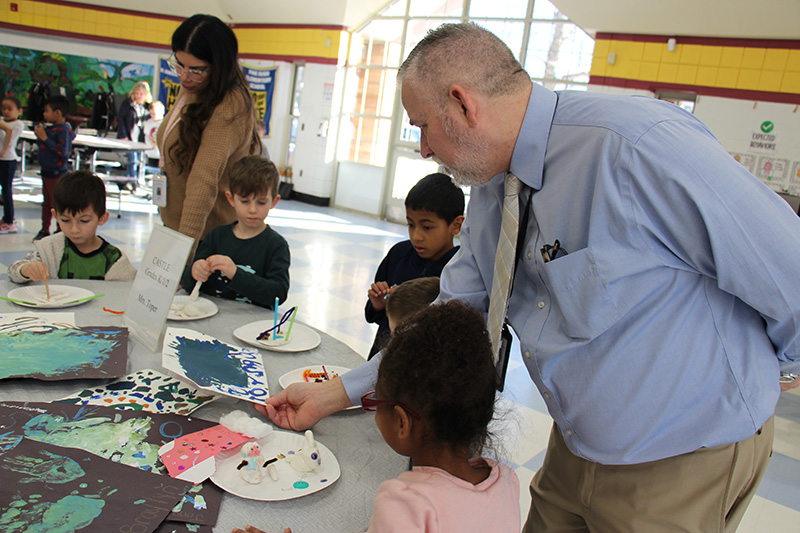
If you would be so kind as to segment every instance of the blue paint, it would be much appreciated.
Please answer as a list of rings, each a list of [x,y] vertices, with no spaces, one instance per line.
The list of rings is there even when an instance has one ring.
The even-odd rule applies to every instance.
[[[170,345],[174,350],[187,377],[202,387],[232,385],[244,388],[248,386],[248,375],[242,367],[240,360],[234,356],[239,350],[216,339],[210,340],[191,339],[183,337],[176,337]]]
[[[0,361],[0,379],[15,376],[37,375],[52,376],[79,372],[81,368],[100,368],[111,356],[120,345],[116,335],[103,334],[77,329],[59,329],[45,332],[35,331],[22,331],[0,335],[0,354],[4,354]]]

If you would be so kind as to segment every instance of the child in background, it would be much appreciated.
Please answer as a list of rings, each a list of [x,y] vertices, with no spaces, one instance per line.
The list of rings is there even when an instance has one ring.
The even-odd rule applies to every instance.
[[[39,161],[41,169],[43,201],[41,214],[42,218],[42,228],[34,238],[34,242],[49,235],[53,209],[53,191],[58,180],[68,172],[68,158],[75,135],[71,127],[66,121],[69,103],[66,97],[61,95],[57,95],[46,99],[43,113],[45,121],[53,124],[46,127],[42,124],[37,124],[34,131],[38,139],[37,143],[39,148]]]
[[[16,233],[17,229],[14,222],[14,209],[12,187],[17,164],[17,157],[16,148],[18,139],[24,128],[23,124],[18,118],[22,110],[21,102],[16,97],[6,96],[0,104],[0,108],[2,112],[2,121],[0,121],[0,190],[2,194],[3,206],[3,217],[0,223],[0,234]]]
[[[277,298],[281,303],[286,300],[289,287],[290,252],[288,244],[284,238],[264,222],[269,213],[279,200],[278,189],[279,175],[275,165],[269,160],[254,155],[244,157],[233,165],[230,172],[229,187],[226,197],[235,210],[237,217],[236,223],[215,227],[198,246],[193,262],[184,272],[182,279],[182,287],[190,292],[197,281],[203,283],[201,291],[215,296],[243,301],[272,309]]]
[[[149,109],[150,117],[145,121],[143,126],[144,134],[144,142],[148,145],[149,149],[145,153],[146,158],[145,163],[147,173],[154,174],[159,172],[159,165],[160,155],[156,139],[156,134],[165,114],[165,109],[164,104],[157,100],[150,104]]]
[[[369,360],[377,353],[385,342],[389,332],[388,320],[384,311],[385,298],[393,286],[415,278],[439,276],[443,268],[459,248],[453,244],[453,239],[460,231],[465,205],[463,191],[453,183],[449,176],[436,172],[423,178],[409,191],[405,201],[407,223],[410,239],[397,244],[390,250],[377,269],[374,282],[368,291],[368,300],[365,307],[366,322],[378,324],[378,330],[368,356]]]
[[[483,316],[457,300],[427,306],[396,329],[383,353],[375,391],[362,397],[362,407],[375,411],[375,421],[385,441],[399,454],[411,457],[414,468],[382,484],[375,497],[368,532],[520,532],[519,484],[515,473],[501,462],[480,456],[491,435],[488,427],[494,415],[496,376],[491,348]],[[259,533],[258,529],[248,526],[247,533]]]
[[[388,296],[385,309],[391,333],[404,322],[417,312],[427,307],[437,298],[440,290],[439,283],[439,277],[426,277],[407,281],[394,288]]]
[[[122,251],[96,234],[97,228],[105,223],[109,217],[106,207],[106,195],[104,183],[100,178],[88,171],[83,170],[70,173],[57,181],[53,191],[54,209],[52,213],[59,225],[61,232],[38,240],[34,244],[35,250],[9,267],[9,279],[16,283],[24,283],[52,278],[67,279],[93,279],[115,281],[132,281],[136,275],[136,271]]]

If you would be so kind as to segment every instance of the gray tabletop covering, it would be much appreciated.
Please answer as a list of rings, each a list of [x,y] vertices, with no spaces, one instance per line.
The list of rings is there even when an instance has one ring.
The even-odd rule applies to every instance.
[[[339,480],[328,488],[301,498],[277,502],[263,502],[244,499],[225,493],[221,510],[214,532],[226,532],[250,523],[270,533],[291,527],[295,533],[312,532],[357,532],[366,530],[372,510],[372,501],[380,483],[395,477],[407,468],[408,460],[394,453],[383,440],[375,424],[373,415],[359,410],[342,411],[319,422],[313,429],[316,440],[328,447],[337,458],[342,472]],[[287,353],[260,350],[267,373],[270,393],[281,391],[278,378],[287,372],[311,364],[335,365],[351,368],[363,363],[363,359],[349,347],[323,332],[318,332],[322,340],[319,347],[305,352]],[[112,314],[102,309],[124,310],[131,283],[73,280],[57,280],[54,284],[82,287],[104,296],[73,307],[51,311],[74,312],[77,326],[124,326],[122,315]],[[167,322],[167,326],[193,329],[233,345],[248,346],[233,336],[233,331],[242,325],[272,318],[272,312],[252,305],[214,298],[219,311],[215,316],[195,321]],[[113,380],[73,380],[48,382],[29,379],[0,380],[0,401],[52,401],[88,388],[96,387]],[[152,352],[130,337],[127,373],[149,368],[167,373],[161,366],[161,352]],[[258,416],[249,403],[227,397],[198,409],[191,416],[213,421],[231,410],[243,410],[254,416]],[[32,310],[0,299],[0,313],[31,311]],[[0,296],[20,286],[0,279]]]

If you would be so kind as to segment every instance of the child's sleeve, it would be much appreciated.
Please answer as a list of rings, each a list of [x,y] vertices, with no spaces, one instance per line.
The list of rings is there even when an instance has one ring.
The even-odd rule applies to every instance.
[[[367,298],[365,309],[365,317],[367,322],[370,323],[380,324],[384,319],[386,315],[385,310],[375,311],[369,298]],[[382,281],[388,281],[388,268],[389,260],[392,250],[386,256],[379,265],[375,275],[374,282],[376,283]]]
[[[249,272],[240,266],[237,266],[237,272],[228,284],[228,288],[249,299],[258,305],[265,307],[272,308],[277,297],[280,303],[286,300],[289,288],[289,268],[291,260],[288,243],[280,235],[275,235],[268,247],[266,253],[267,257],[261,272]]]
[[[21,268],[27,264],[42,261],[42,260],[38,252],[36,250],[32,251],[23,258],[13,263],[8,270],[8,275],[10,280],[15,283],[21,284],[30,282],[31,280],[20,273]]]
[[[51,127],[47,129],[47,138],[43,141],[39,141],[40,146],[44,146],[60,158],[66,159],[68,157],[71,146],[72,134],[71,130],[65,127]]]

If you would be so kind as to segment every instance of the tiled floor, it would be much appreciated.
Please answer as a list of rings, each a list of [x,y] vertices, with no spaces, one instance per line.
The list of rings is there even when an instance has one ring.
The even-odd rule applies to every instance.
[[[268,222],[288,239],[292,252],[290,305],[299,305],[304,321],[345,342],[362,355],[367,353],[375,331],[362,317],[366,291],[380,260],[393,244],[406,237],[405,227],[337,209],[315,207],[293,201],[281,201],[269,216]],[[738,531],[747,533],[800,531],[800,394],[785,393],[777,407],[775,451],[766,476]],[[502,410],[507,414],[502,427],[501,453],[516,470],[522,484],[521,504],[523,517],[530,501],[525,488],[542,461],[552,421],[517,355],[510,365]],[[153,207],[125,193],[122,205],[122,218],[116,218],[117,200],[108,201],[112,216],[100,233],[127,253],[137,266],[144,252],[151,227],[158,219]],[[0,271],[4,277],[8,265],[31,249],[31,239],[40,228],[38,179],[28,178],[15,183],[18,235],[0,235]]]

